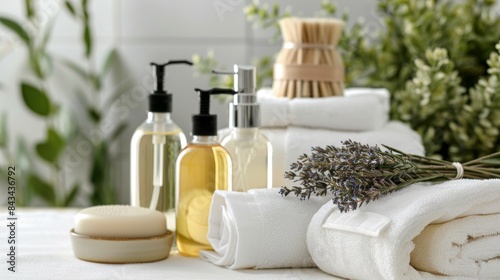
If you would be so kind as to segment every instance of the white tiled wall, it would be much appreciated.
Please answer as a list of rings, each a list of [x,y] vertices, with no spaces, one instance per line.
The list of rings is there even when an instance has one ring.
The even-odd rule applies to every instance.
[[[255,57],[273,53],[280,49],[278,45],[269,45],[268,39],[272,32],[253,29],[244,16],[242,10],[251,1],[235,0],[187,0],[179,1],[157,0],[93,0],[90,11],[96,44],[97,65],[112,47],[118,48],[120,61],[118,75],[111,79],[104,94],[110,94],[113,84],[125,80],[131,80],[132,88],[142,87],[149,90],[150,85],[144,85],[143,79],[148,73],[150,61],[164,61],[169,59],[190,58],[195,53],[205,54],[210,49],[214,51],[219,64],[229,68],[235,63],[251,63]],[[15,140],[15,136],[21,134],[34,143],[44,138],[44,123],[29,113],[22,102],[18,89],[18,83],[27,71],[22,65],[26,63],[26,53],[20,48],[15,48],[2,57],[2,45],[6,33],[0,29],[0,83],[5,86],[0,91],[0,112],[8,111],[11,143]],[[175,66],[168,70],[167,87],[174,95],[173,119],[188,135],[190,130],[190,116],[197,110],[197,98],[192,88],[197,87],[208,88],[208,77],[194,77],[190,68],[183,66]],[[59,60],[65,57],[83,60],[83,49],[81,41],[81,26],[72,19],[64,9],[62,0],[39,0],[47,18],[55,17],[56,21],[50,48]],[[120,140],[121,161],[116,166],[120,180],[120,203],[128,203],[129,191],[129,140],[134,130],[146,117],[147,100],[145,98],[131,107],[126,119],[129,127]],[[82,114],[73,92],[78,79],[67,72],[64,67],[55,68],[54,79],[51,83],[54,98],[68,104],[73,111]],[[339,10],[349,8],[352,20],[362,16],[376,25],[376,16],[373,11],[376,4],[376,0],[364,0],[358,1],[338,0]],[[314,16],[319,9],[321,0],[309,1],[280,1],[282,7],[291,5],[293,14],[303,16]],[[21,17],[24,1],[0,0],[0,14]],[[227,123],[227,105],[213,100],[212,111],[218,113],[219,127],[225,127]],[[85,177],[85,170],[79,170],[72,175]]]

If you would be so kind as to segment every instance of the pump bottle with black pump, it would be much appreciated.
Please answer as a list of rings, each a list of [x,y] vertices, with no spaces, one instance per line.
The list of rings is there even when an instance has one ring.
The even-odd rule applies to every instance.
[[[199,251],[212,249],[207,238],[209,213],[213,194],[215,190],[232,190],[232,165],[230,155],[217,141],[217,116],[210,114],[210,96],[218,94],[235,94],[234,90],[214,88],[210,90],[202,90],[198,89],[200,106],[198,114],[192,116],[192,126],[193,140],[182,150],[177,159],[176,166],[176,191],[177,199],[176,210],[177,218],[176,237],[177,247],[181,255],[195,257],[199,255]]]
[[[167,219],[167,226],[171,231],[175,230],[175,161],[182,148],[186,146],[186,138],[182,131],[172,120],[170,116],[172,109],[172,95],[164,89],[165,67],[174,64],[185,64],[192,65],[190,61],[180,60],[173,60],[163,64],[151,63],[155,84],[154,90],[149,96],[149,110],[147,120],[137,128],[132,137],[131,144],[131,205],[153,209],[166,213]]]

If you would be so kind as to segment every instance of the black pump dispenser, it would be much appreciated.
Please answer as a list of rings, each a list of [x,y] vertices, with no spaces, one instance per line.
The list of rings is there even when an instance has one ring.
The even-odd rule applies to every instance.
[[[194,89],[199,93],[199,114],[192,116],[192,131],[193,135],[200,136],[217,136],[217,115],[210,115],[210,95],[223,94],[233,95],[237,93],[237,92],[231,89],[218,88],[214,88],[209,90],[204,90],[198,88]]]
[[[153,68],[154,86],[153,92],[149,96],[149,112],[170,113],[172,110],[172,95],[167,92],[164,88],[165,70],[165,66],[173,64],[183,64],[192,65],[192,62],[185,60],[172,60],[163,64],[159,64],[151,62],[150,64]]]

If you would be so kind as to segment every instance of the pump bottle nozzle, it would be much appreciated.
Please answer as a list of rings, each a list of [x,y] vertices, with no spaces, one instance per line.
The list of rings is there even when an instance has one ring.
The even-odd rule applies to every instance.
[[[233,95],[238,93],[232,89],[220,88],[215,88],[208,90],[204,90],[197,88],[195,89],[199,94],[199,114],[193,115],[192,119],[193,127],[192,131],[194,135],[200,136],[217,135],[217,122],[216,115],[210,115],[210,96],[213,95],[224,94]]]
[[[193,63],[187,60],[172,60],[162,64],[160,64],[152,62],[150,64],[153,68],[153,75],[155,79],[155,84],[154,93],[167,93],[164,89],[165,67],[169,65],[176,64],[182,64],[193,65]]]
[[[234,90],[240,93],[251,93],[255,91],[256,87],[256,68],[253,66],[239,65],[235,64],[232,72],[228,72],[215,70],[212,70],[212,73],[218,75],[234,75]]]
[[[194,89],[199,93],[199,96],[200,100],[199,105],[200,110],[199,114],[209,114],[210,100],[210,96],[213,95],[223,94],[232,95],[237,94],[237,92],[231,89],[223,88],[213,88],[209,90],[204,90],[197,88]]]

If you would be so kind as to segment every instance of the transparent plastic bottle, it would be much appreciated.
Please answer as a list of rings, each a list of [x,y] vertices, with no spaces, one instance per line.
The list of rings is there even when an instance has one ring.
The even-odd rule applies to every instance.
[[[177,159],[176,166],[176,207],[177,223],[176,230],[177,236],[176,243],[180,254],[186,256],[197,257],[200,250],[208,250],[212,248],[207,238],[210,208],[213,194],[216,190],[232,191],[232,162],[229,154],[217,141],[217,116],[209,114],[210,102],[210,94],[235,94],[231,89],[215,89],[205,91],[198,89],[200,100],[200,113],[192,116],[192,124],[193,140],[182,150]]]
[[[272,188],[272,146],[270,142],[259,129],[260,121],[260,106],[258,102],[255,90],[256,70],[254,66],[250,66],[234,65],[234,90],[238,93],[234,95],[233,101],[229,106],[229,117],[230,133],[222,139],[221,145],[227,149],[233,161],[233,191],[246,191],[256,188]]]
[[[208,250],[212,249],[207,239],[208,227],[208,219],[213,193],[216,190],[231,190],[231,160],[229,155],[225,149],[216,142],[215,136],[194,136],[193,140],[180,154],[177,161],[177,192],[178,196],[177,209],[177,247],[181,255],[197,257],[200,250]]]
[[[247,191],[254,188],[269,188],[272,184],[272,149],[270,141],[255,127],[251,128],[234,128],[229,135],[224,138],[221,144],[228,151],[231,156],[233,164],[233,191]]]
[[[176,159],[182,148],[186,146],[186,139],[180,128],[171,120],[170,114],[172,110],[172,95],[164,90],[165,67],[172,64],[193,64],[184,60],[174,60],[163,64],[151,63],[155,82],[153,90],[149,96],[149,109],[147,120],[138,127],[132,137],[130,147],[131,155],[130,166],[131,182],[130,187],[131,205],[148,208],[166,213],[167,227],[170,231],[175,231],[175,167]]]
[[[148,118],[135,132],[132,137],[131,144],[131,205],[141,207],[149,208],[154,198],[155,164],[155,142],[160,148],[160,159],[162,162],[157,165],[159,169],[155,173],[162,172],[161,176],[162,178],[155,209],[162,212],[166,213],[167,219],[167,226],[169,230],[175,230],[175,165],[177,157],[182,149],[186,146],[186,138],[181,130],[170,118],[170,113],[158,113],[148,112]]]

